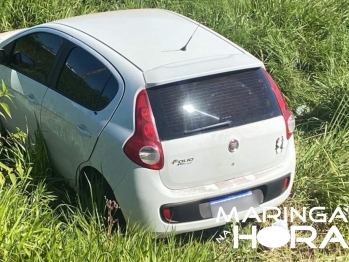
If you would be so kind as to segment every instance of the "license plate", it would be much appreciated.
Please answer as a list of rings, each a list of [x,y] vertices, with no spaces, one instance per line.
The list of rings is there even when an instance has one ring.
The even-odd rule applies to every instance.
[[[252,193],[252,191],[243,191],[238,193],[225,196],[219,197],[212,199],[211,198],[210,204],[216,204],[228,201],[230,200],[239,198],[251,195]]]
[[[251,207],[258,207],[259,205],[259,201],[257,195],[252,192],[253,191],[247,190],[249,191],[244,191],[237,193],[211,199],[210,204],[211,211],[213,218],[217,218],[220,206],[221,207],[222,207],[226,215],[229,215],[234,207],[235,207],[237,212],[245,211],[249,209]]]

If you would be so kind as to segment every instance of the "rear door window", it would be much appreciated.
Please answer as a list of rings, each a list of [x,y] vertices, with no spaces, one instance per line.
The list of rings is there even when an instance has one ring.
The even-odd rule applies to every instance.
[[[118,90],[118,82],[108,68],[104,64],[91,54],[85,50],[79,47],[74,47],[71,51],[64,65],[56,87],[57,91],[74,101],[91,110],[100,110],[107,106],[109,103],[115,96]]]
[[[281,113],[275,97],[269,83],[260,69],[250,70],[218,75],[184,81],[147,89],[149,99],[151,104],[157,127],[161,140],[168,140],[223,128],[233,127],[267,119],[281,115]]]

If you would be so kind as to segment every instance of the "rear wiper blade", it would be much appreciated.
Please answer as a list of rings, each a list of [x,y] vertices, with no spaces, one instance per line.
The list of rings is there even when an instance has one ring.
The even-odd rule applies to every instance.
[[[195,129],[189,130],[184,131],[184,134],[188,134],[197,132],[206,130],[215,128],[219,127],[226,126],[230,125],[232,122],[233,121],[227,121],[223,122],[207,126]]]

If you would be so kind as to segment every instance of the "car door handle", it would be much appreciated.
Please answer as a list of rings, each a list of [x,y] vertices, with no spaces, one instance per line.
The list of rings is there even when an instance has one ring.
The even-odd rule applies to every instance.
[[[33,94],[28,94],[30,95],[26,95],[26,97],[29,102],[30,103],[36,105],[38,105],[38,101],[36,100]]]
[[[80,133],[82,135],[90,138],[91,137],[92,137],[91,131],[90,133],[86,128],[86,126],[82,125],[77,125],[77,129]]]

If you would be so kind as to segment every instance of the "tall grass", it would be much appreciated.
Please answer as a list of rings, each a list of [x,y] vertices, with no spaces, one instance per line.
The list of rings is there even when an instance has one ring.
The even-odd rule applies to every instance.
[[[135,8],[162,8],[169,9],[187,16],[204,24],[245,48],[264,62],[284,93],[290,107],[293,111],[300,105],[306,105],[310,110],[297,117],[296,145],[297,151],[297,168],[296,179],[292,195],[284,205],[299,207],[326,206],[330,212],[338,205],[346,205],[349,201],[349,123],[349,91],[349,1],[319,0],[224,0],[220,1],[198,0],[174,0],[170,1],[140,0],[2,0],[0,4],[0,32],[34,25],[70,16],[102,11]],[[60,200],[62,195],[56,191],[49,192],[50,181],[35,178],[47,176],[50,164],[42,160],[46,152],[37,153],[14,147],[13,142],[7,149],[9,154],[5,163],[12,167],[23,166],[28,178],[18,179],[14,185],[9,178],[0,189],[0,257],[5,261],[211,261],[328,261],[341,260],[346,261],[349,257],[345,251],[334,244],[323,250],[312,250],[303,245],[294,250],[284,246],[271,252],[260,247],[255,250],[250,248],[250,243],[245,241],[239,249],[233,249],[230,242],[219,244],[213,241],[199,241],[197,237],[184,241],[176,236],[163,240],[157,240],[149,233],[139,228],[130,228],[126,235],[110,235],[103,229],[101,221],[92,215],[86,216],[78,206]],[[345,240],[349,243],[349,229],[346,223],[338,223]],[[318,228],[320,242],[329,228],[325,225]],[[246,233],[251,232],[248,226],[240,230]],[[16,152],[21,152],[18,158],[10,157]]]
[[[156,239],[153,234],[138,226],[129,227],[125,233],[117,232],[112,234],[105,226],[103,218],[99,216],[98,212],[85,211],[77,195],[73,202],[56,191],[56,185],[51,185],[59,178],[52,175],[47,159],[47,151],[41,135],[37,136],[36,150],[23,146],[26,142],[26,135],[22,132],[10,134],[6,137],[0,137],[1,146],[0,171],[4,176],[5,180],[0,185],[0,261],[153,261],[170,261],[175,259],[179,261],[204,261],[209,258],[212,262],[220,254],[213,242],[202,243],[188,240],[182,241],[173,235],[162,239]],[[61,198],[60,202],[57,198]]]

